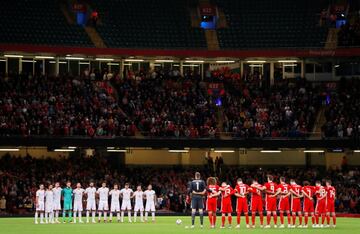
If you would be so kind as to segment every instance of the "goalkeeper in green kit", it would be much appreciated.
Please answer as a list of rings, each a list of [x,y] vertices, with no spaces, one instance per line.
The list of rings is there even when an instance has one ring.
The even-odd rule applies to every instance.
[[[73,191],[71,187],[71,182],[68,181],[66,184],[66,189],[65,187],[62,191],[62,194],[64,199],[63,208],[63,221],[65,224],[66,220],[65,222],[66,213],[68,213],[68,222],[71,222],[72,220],[72,203]]]

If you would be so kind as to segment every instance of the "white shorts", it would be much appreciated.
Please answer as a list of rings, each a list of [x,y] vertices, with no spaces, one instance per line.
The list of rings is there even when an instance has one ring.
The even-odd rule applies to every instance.
[[[60,201],[57,201],[53,203],[53,210],[56,211],[60,211],[61,209],[61,205]]]
[[[132,210],[131,203],[130,199],[129,201],[123,201],[121,206],[121,210]]]
[[[150,211],[155,212],[155,205],[152,201],[152,203],[147,202],[145,207],[145,211]]]
[[[45,211],[45,206],[44,202],[38,202],[38,205],[36,207],[36,211]]]
[[[74,206],[73,211],[81,211],[79,212],[83,211],[83,206],[82,202],[74,202]]]
[[[86,210],[91,211],[96,211],[96,201],[94,200],[87,200]]]
[[[54,208],[53,210],[53,203],[45,203],[45,211],[46,213],[50,213],[53,212]]]
[[[110,211],[113,212],[120,212],[120,203],[119,202],[115,203],[112,202],[111,204]]]
[[[144,211],[144,207],[143,204],[135,204],[134,209],[135,212],[140,211]]]
[[[108,201],[99,201],[98,210],[99,211],[108,211],[109,210]]]

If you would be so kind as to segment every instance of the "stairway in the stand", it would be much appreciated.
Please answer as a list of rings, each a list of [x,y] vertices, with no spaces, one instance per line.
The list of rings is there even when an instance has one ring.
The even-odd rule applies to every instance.
[[[330,49],[335,49],[337,48],[338,40],[338,35],[339,29],[335,28],[330,28],[328,32],[327,39],[325,45],[325,49],[332,50]]]
[[[207,45],[208,50],[220,50],[219,43],[216,30],[205,30],[205,34]]]
[[[325,112],[325,107],[321,107],[317,115],[314,125],[312,133],[310,137],[311,138],[315,139],[317,138],[321,138],[321,130],[322,126],[326,123]]]
[[[95,47],[100,48],[106,48],[106,46],[103,40],[100,36],[99,34],[94,27],[89,26],[85,26],[84,28],[89,37],[95,46]]]

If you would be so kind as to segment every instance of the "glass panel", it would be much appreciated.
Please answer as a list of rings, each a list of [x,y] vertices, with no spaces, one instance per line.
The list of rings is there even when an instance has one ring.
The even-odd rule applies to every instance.
[[[45,60],[45,74],[47,74],[51,76],[54,76],[58,75],[56,73],[56,61],[52,60]]]
[[[11,74],[18,74],[19,70],[19,59],[17,58],[8,58],[8,73]]]
[[[33,63],[34,63],[33,59],[23,58],[22,61],[22,69],[21,73],[28,75],[32,75],[33,73]]]

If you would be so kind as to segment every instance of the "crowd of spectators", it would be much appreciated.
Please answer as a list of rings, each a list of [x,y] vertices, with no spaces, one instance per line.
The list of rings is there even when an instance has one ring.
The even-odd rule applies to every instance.
[[[329,103],[325,111],[326,123],[322,126],[322,130],[324,137],[336,137],[340,138],[345,137],[354,137],[359,136],[360,128],[360,118],[359,114],[360,110],[360,81],[357,79],[348,80],[342,79],[338,84],[339,87],[333,92],[329,96]]]
[[[0,77],[0,135],[20,135],[24,136],[37,135],[57,135],[70,136],[74,135],[87,136],[98,136],[133,135],[134,127],[131,122],[127,121],[124,114],[119,107],[116,99],[113,94],[113,89],[106,81],[91,79],[94,78],[89,72],[89,76],[77,77],[68,76],[54,77],[37,75],[39,76],[30,77],[23,75],[4,77]]]
[[[200,167],[182,167],[178,166],[168,167],[147,166],[143,167],[115,167],[110,158],[105,158],[98,155],[91,157],[79,156],[75,157],[51,159],[50,158],[14,157],[7,155],[0,158],[0,205],[5,204],[7,213],[26,213],[33,210],[35,193],[40,183],[48,184],[58,181],[64,186],[66,181],[70,180],[74,184],[80,181],[85,188],[90,181],[95,181],[96,186],[100,186],[101,182],[106,181],[110,187],[116,182],[123,186],[128,181],[133,189],[138,183],[144,187],[151,182],[158,197],[157,209],[169,211],[184,212],[188,208],[186,201],[187,184],[193,177],[194,171],[200,171],[204,178],[216,175],[220,181],[227,181],[233,185],[239,176],[250,185],[252,177],[258,179],[260,183],[264,183],[268,174],[272,174],[277,182],[280,176],[284,176],[288,179],[295,178],[299,184],[306,180],[314,184],[315,180],[331,179],[337,190],[336,207],[337,212],[343,212],[360,213],[359,197],[360,187],[360,171],[354,168],[345,170],[337,169],[325,170],[325,168],[255,168],[244,168],[221,165],[221,169],[210,167],[208,163]]]

